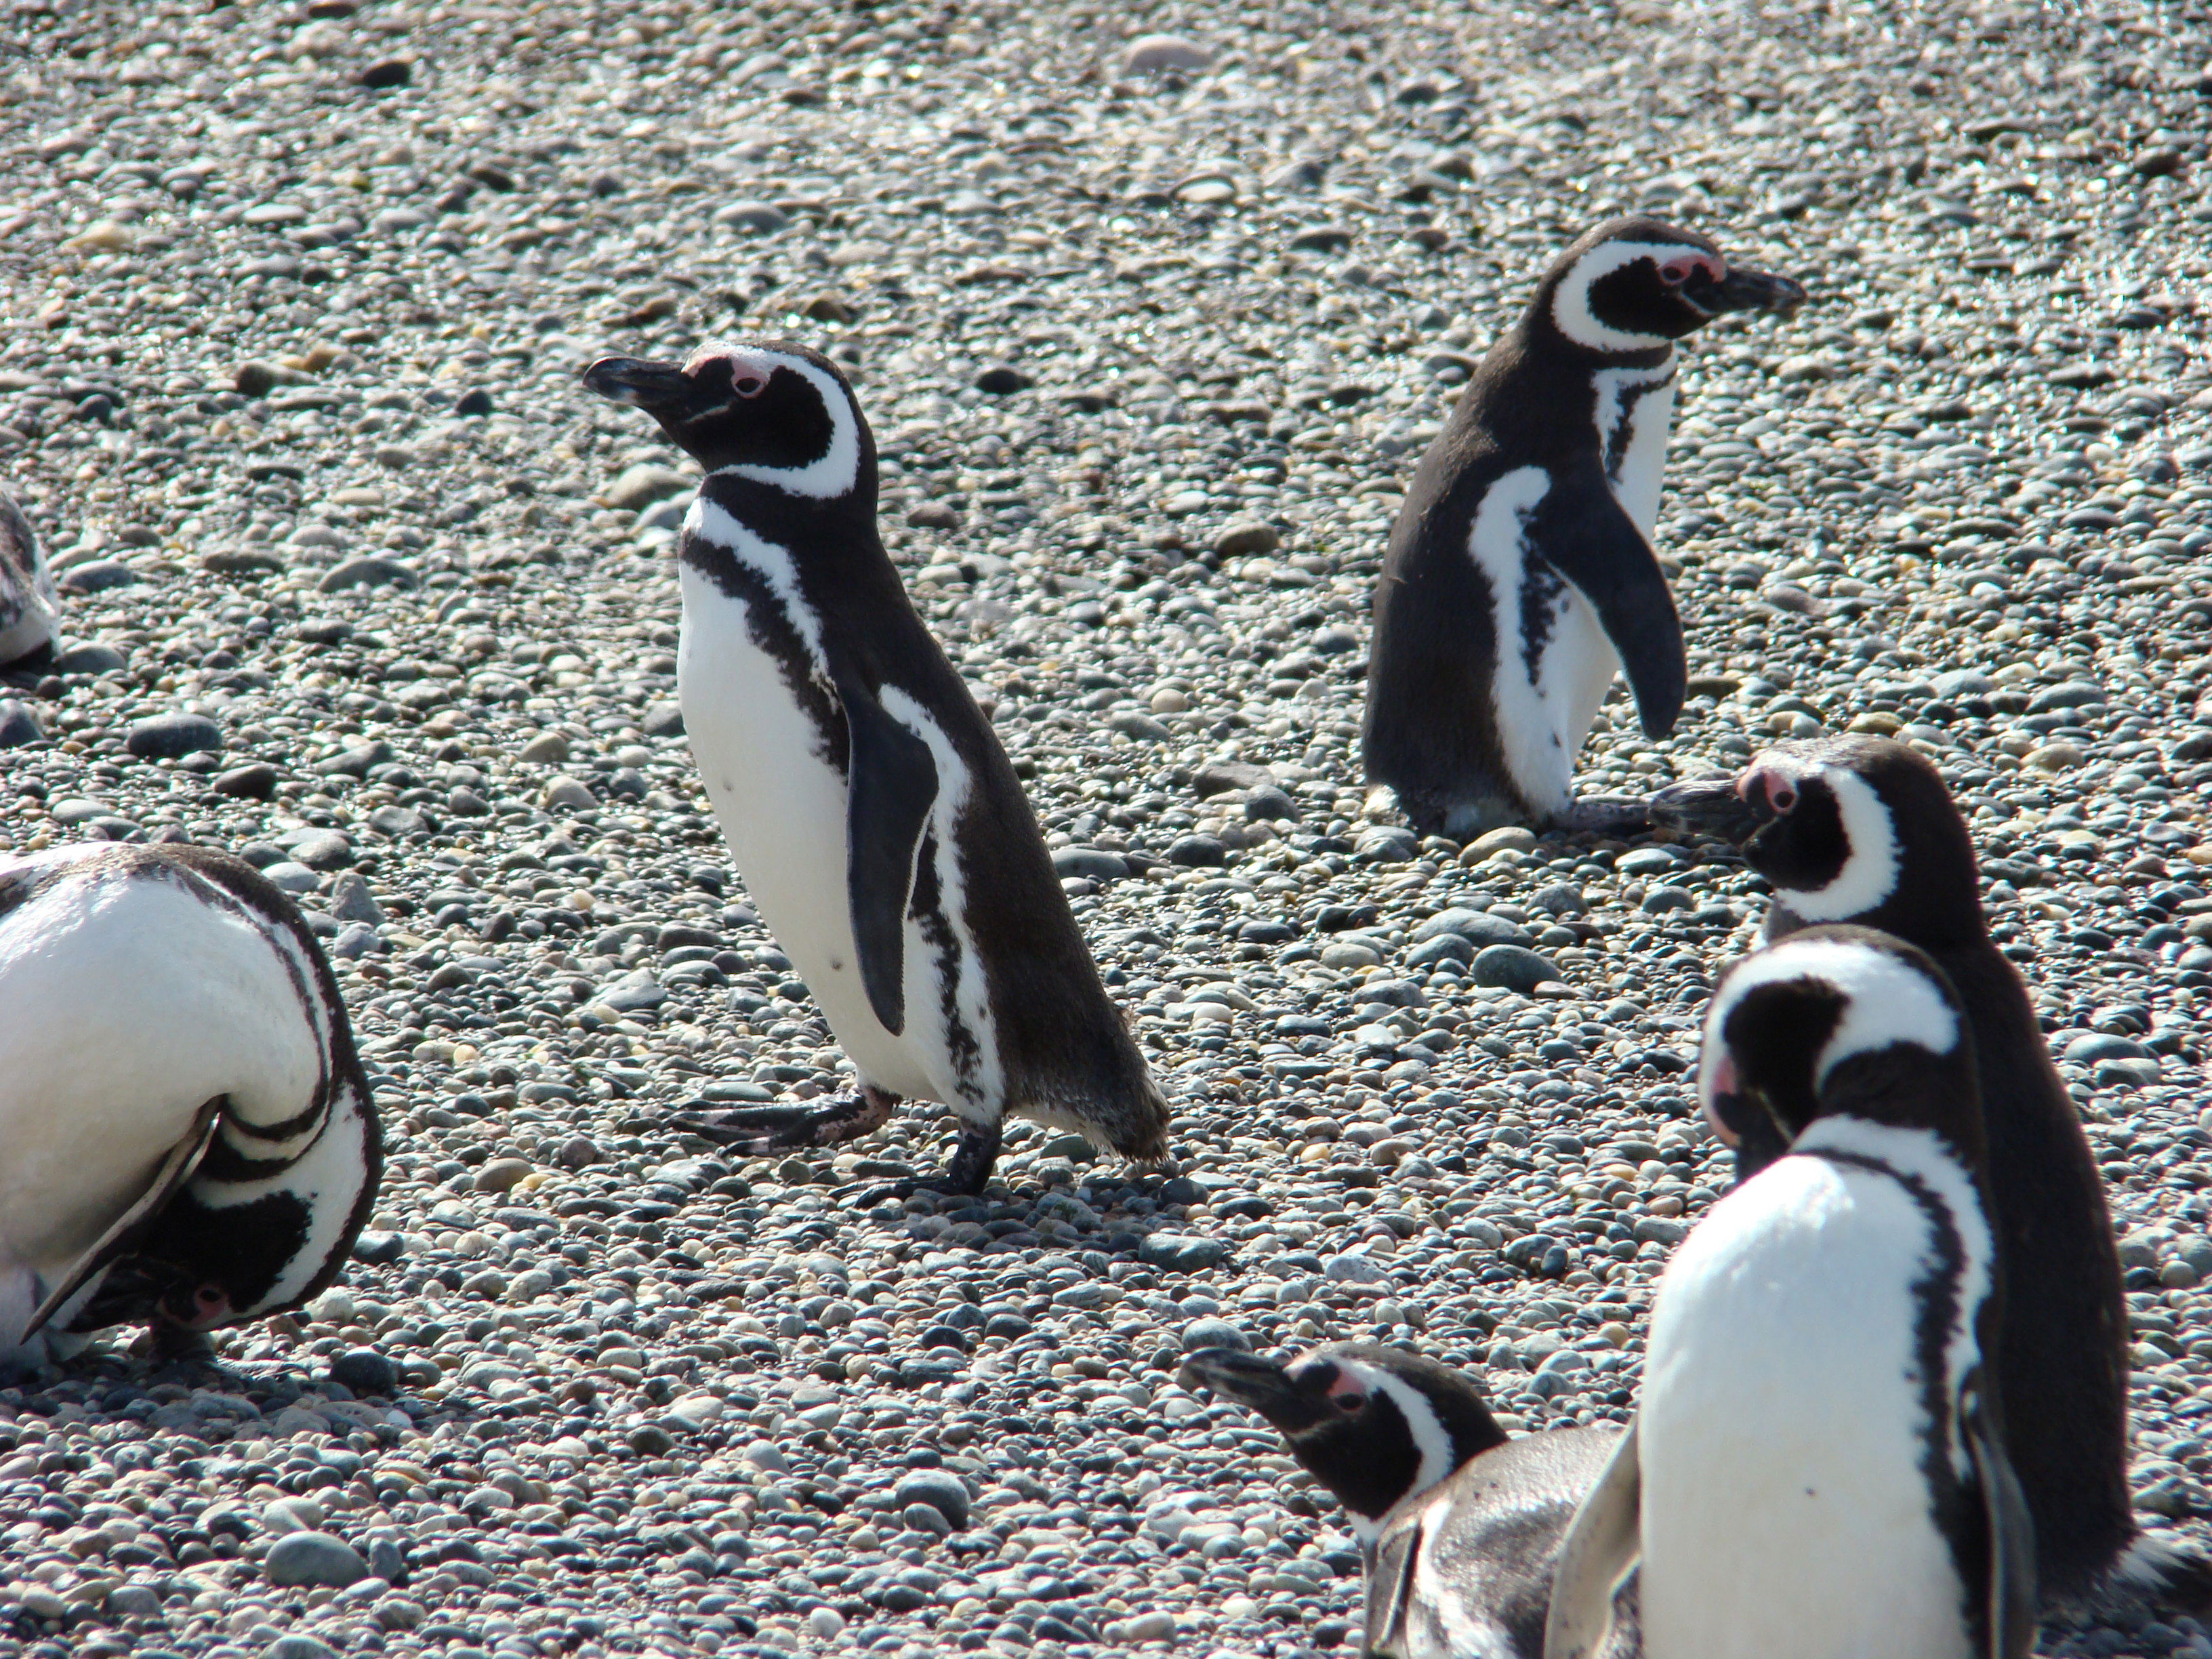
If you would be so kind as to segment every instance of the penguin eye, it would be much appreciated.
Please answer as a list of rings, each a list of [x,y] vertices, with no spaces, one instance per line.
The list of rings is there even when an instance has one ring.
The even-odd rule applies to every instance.
[[[1366,1402],[1366,1395],[1355,1392],[1338,1394],[1334,1398],[1335,1404],[1341,1413],[1347,1415],[1354,1414],[1362,1409]]]
[[[1698,267],[1692,261],[1668,261],[1659,268],[1662,281],[1670,285],[1679,285],[1686,282]]]
[[[1771,789],[1770,795],[1770,803],[1778,813],[1786,813],[1794,809],[1797,799],[1795,791],[1786,785],[1776,785]]]
[[[734,378],[732,388],[738,396],[748,398],[755,398],[765,390],[767,382],[765,379],[752,374],[745,374]]]

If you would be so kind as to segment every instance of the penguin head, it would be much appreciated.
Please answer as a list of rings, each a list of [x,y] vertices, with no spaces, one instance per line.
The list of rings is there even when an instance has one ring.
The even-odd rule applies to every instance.
[[[1294,1456],[1349,1510],[1355,1530],[1370,1538],[1392,1509],[1407,1498],[1434,1486],[1475,1456],[1506,1441],[1473,1380],[1446,1365],[1409,1352],[1367,1344],[1338,1344],[1318,1348],[1285,1364],[1228,1346],[1200,1349],[1188,1356],[1177,1376],[1186,1389],[1204,1388],[1257,1412],[1284,1435]]]
[[[1772,884],[1788,925],[1850,921],[1886,929],[1932,949],[1972,942],[1985,934],[1973,848],[1966,824],[1934,764],[1904,743],[1862,734],[1844,735],[1767,749],[1729,783],[1696,781],[1661,791],[1652,799],[1652,820],[1663,827],[1702,829],[1740,842],[1746,860]]]
[[[1716,988],[1705,1020],[1698,1086],[1704,1115],[1723,1140],[1739,1150],[1763,1141],[1778,1153],[1819,1119],[1847,1116],[1897,1127],[1933,1129],[1950,1142],[1968,1168],[1978,1167],[1983,1148],[1978,1079],[1969,1028],[1952,981],[1927,955],[1895,937],[1865,927],[1828,926],[1804,929],[1732,966]]]
[[[1538,325],[1581,349],[1613,356],[1655,354],[1729,311],[1769,310],[1787,317],[1805,301],[1803,288],[1787,278],[1751,270],[1732,269],[1715,243],[1696,233],[1650,217],[1633,215],[1605,222],[1584,234],[1554,262],[1540,286],[1529,314]]]
[[[682,364],[620,356],[599,359],[581,373],[586,387],[600,396],[642,409],[712,475],[730,476],[773,486],[793,495],[825,500],[849,497],[862,483],[872,507],[875,459],[872,438],[849,386],[834,364],[821,353],[792,343],[709,342],[699,347]]]

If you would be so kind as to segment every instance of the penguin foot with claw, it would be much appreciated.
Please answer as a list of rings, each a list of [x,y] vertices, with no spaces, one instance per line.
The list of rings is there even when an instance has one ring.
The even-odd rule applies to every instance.
[[[817,1105],[760,1105],[678,1114],[669,1121],[675,1127],[746,1154],[759,1155],[840,1145],[875,1131],[888,1121],[898,1098],[871,1085],[863,1085],[856,1093]]]
[[[1556,827],[1574,833],[1614,834],[1639,831],[1650,826],[1649,803],[1644,797],[1592,796],[1574,799],[1559,819]]]
[[[973,1197],[981,1194],[991,1176],[1001,1145],[1002,1133],[999,1125],[981,1126],[963,1121],[954,1153],[942,1176],[903,1180],[863,1194],[855,1201],[855,1207],[865,1211],[888,1201],[902,1202],[924,1191],[946,1196]]]

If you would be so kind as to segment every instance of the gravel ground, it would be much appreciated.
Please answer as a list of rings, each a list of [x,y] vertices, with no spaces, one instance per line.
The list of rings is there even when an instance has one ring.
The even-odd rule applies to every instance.
[[[2212,1030],[2212,851],[2198,817],[2212,779],[2212,394],[2194,294],[2212,250],[2201,176],[2203,11],[2115,0],[2088,22],[2025,7],[1486,8],[960,5],[155,7],[15,0],[0,40],[0,469],[49,539],[70,588],[66,652],[14,685],[0,772],[0,848],[106,835],[237,847],[300,895],[331,939],[396,1146],[362,1262],[311,1310],[223,1336],[221,1374],[110,1354],[0,1395],[0,1656],[431,1654],[1290,1655],[1344,1643],[1358,1569],[1340,1518],[1257,1423],[1174,1386],[1184,1346],[1379,1336],[1483,1369],[1499,1407],[1528,1428],[1625,1414],[1655,1273],[1727,1176],[1687,1086],[1701,1000],[1764,910],[1759,884],[1714,849],[1498,833],[1466,848],[1365,819],[1354,748],[1370,584],[1402,478],[1481,349],[1552,252],[1604,212],[1650,206],[1814,291],[1793,325],[1719,323],[1692,349],[1662,525],[1698,677],[1675,738],[1649,744],[1620,700],[1586,757],[1592,790],[1636,789],[1741,762],[1770,735],[1896,729],[1938,759],[1976,823],[2001,938],[2027,968],[2112,1185],[2136,1314],[2137,1484],[2153,1524],[2193,1533],[2207,1498],[2212,1128],[2197,1068]],[[750,907],[698,793],[672,702],[678,458],[574,380],[604,349],[671,353],[732,330],[807,339],[847,362],[878,429],[892,549],[1029,780],[1095,949],[1176,1103],[1177,1171],[1133,1180],[1068,1138],[1018,1129],[986,1198],[854,1210],[851,1194],[941,1158],[944,1125],[915,1114],[839,1156],[737,1164],[658,1127],[673,1107],[839,1088],[842,1057]],[[2051,1632],[2050,1653],[2212,1655],[2202,1631]]]

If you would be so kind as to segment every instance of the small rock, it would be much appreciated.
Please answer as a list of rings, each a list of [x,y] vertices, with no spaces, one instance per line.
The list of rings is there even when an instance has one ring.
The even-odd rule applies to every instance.
[[[365,878],[359,874],[349,872],[337,877],[329,896],[329,913],[340,921],[362,923],[372,927],[382,925],[385,916]]]
[[[1267,555],[1275,551],[1280,544],[1280,535],[1272,525],[1258,520],[1239,520],[1228,525],[1216,537],[1213,546],[1217,556],[1224,559]]]
[[[716,224],[764,234],[781,230],[789,223],[789,216],[774,204],[760,201],[742,200],[726,204],[714,211],[713,220]]]
[[[1192,1321],[1184,1327],[1180,1338],[1184,1352],[1190,1352],[1210,1347],[1224,1347],[1247,1352],[1250,1351],[1252,1345],[1249,1337],[1242,1329],[1224,1320],[1212,1317],[1202,1317]]]
[[[1525,947],[1502,944],[1487,946],[1475,956],[1469,973],[1477,985],[1509,989],[1528,995],[1538,984],[1560,979],[1559,970],[1548,959]]]
[[[964,1530],[969,1520],[969,1498],[965,1486],[957,1475],[944,1470],[923,1470],[909,1474],[899,1481],[893,1492],[893,1500],[903,1509],[915,1504],[926,1504],[938,1510],[953,1531]]]
[[[1227,1243],[1220,1239],[1158,1231],[1146,1237],[1137,1251],[1141,1262],[1176,1272],[1202,1271],[1218,1265],[1227,1255]]]
[[[1072,847],[1055,850],[1051,856],[1055,874],[1062,878],[1085,878],[1107,883],[1122,878],[1129,873],[1127,862],[1117,854],[1089,848]]]
[[[319,830],[301,836],[291,845],[291,857],[299,863],[316,871],[329,872],[352,863],[354,854],[349,838],[337,830]]]
[[[92,642],[82,644],[58,653],[52,662],[56,673],[65,676],[96,676],[122,671],[129,665],[125,653],[114,647],[102,643]]]
[[[290,372],[266,362],[253,360],[241,363],[234,373],[234,387],[240,394],[250,398],[261,398],[295,378]]]
[[[256,762],[232,769],[218,775],[210,786],[215,792],[234,799],[267,800],[273,797],[280,775],[276,768],[267,763]],[[4,736],[0,736],[0,746],[4,746]]]
[[[618,1012],[630,1012],[657,1007],[668,1000],[669,993],[650,969],[641,968],[618,979],[599,994],[597,1000]]]
[[[58,580],[57,586],[65,592],[81,594],[91,594],[137,584],[143,580],[139,572],[128,564],[115,560],[97,560],[74,567]]]
[[[412,63],[406,58],[392,58],[376,61],[365,67],[358,76],[358,83],[367,90],[387,90],[406,86],[411,82]]]
[[[532,738],[520,751],[518,758],[526,763],[552,765],[564,764],[572,757],[568,738],[558,732],[544,732]]]
[[[580,780],[568,776],[559,776],[549,781],[541,793],[540,803],[544,809],[584,811],[596,807],[599,802],[590,787]]]
[[[1185,867],[1218,867],[1227,863],[1227,849],[1222,842],[1212,836],[1193,835],[1181,837],[1170,846],[1166,856],[1169,863]]]
[[[0,749],[21,747],[44,741],[45,734],[33,711],[21,702],[13,699],[0,699]]]
[[[331,1363],[331,1377],[357,1396],[389,1396],[398,1385],[398,1371],[392,1360],[383,1354],[370,1349],[352,1349],[336,1357]]]
[[[532,1173],[532,1165],[526,1160],[519,1158],[495,1158],[480,1167],[475,1177],[474,1188],[480,1192],[502,1194],[509,1191]]]
[[[656,464],[640,464],[627,467],[601,494],[599,499],[606,507],[624,511],[638,511],[667,498],[693,490],[696,482],[683,472]]]
[[[295,1633],[279,1637],[263,1650],[262,1659],[341,1659],[337,1650],[320,1640],[310,1635]]]
[[[415,572],[396,560],[376,556],[362,556],[344,561],[325,574],[317,583],[317,592],[328,593],[357,589],[389,586],[411,590],[419,584]]]
[[[1123,52],[1121,68],[1125,75],[1133,76],[1169,72],[1197,73],[1211,67],[1214,56],[1207,48],[1185,37],[1163,33],[1141,35],[1130,41]]]
[[[626,1437],[627,1443],[633,1450],[646,1455],[659,1455],[673,1449],[677,1443],[671,1432],[657,1425],[645,1424],[637,1425],[629,1431]]]
[[[996,396],[1008,395],[1026,389],[1033,383],[1030,376],[1012,366],[996,365],[987,368],[976,376],[973,384],[977,390]]]
[[[269,1583],[280,1587],[326,1586],[343,1589],[370,1576],[368,1563],[357,1551],[341,1539],[326,1533],[310,1531],[289,1534],[271,1544],[262,1566]]]
[[[925,501],[915,505],[908,512],[906,522],[911,527],[947,531],[957,530],[961,525],[960,514],[949,504],[938,501]]]
[[[1537,844],[1537,838],[1530,830],[1517,826],[1506,826],[1488,832],[1470,843],[1466,852],[1467,858],[1476,860],[1486,859],[1501,851],[1532,852]]]
[[[194,751],[219,750],[222,744],[222,730],[215,720],[204,715],[179,713],[155,716],[133,723],[125,738],[125,749],[139,758],[176,758]]]

